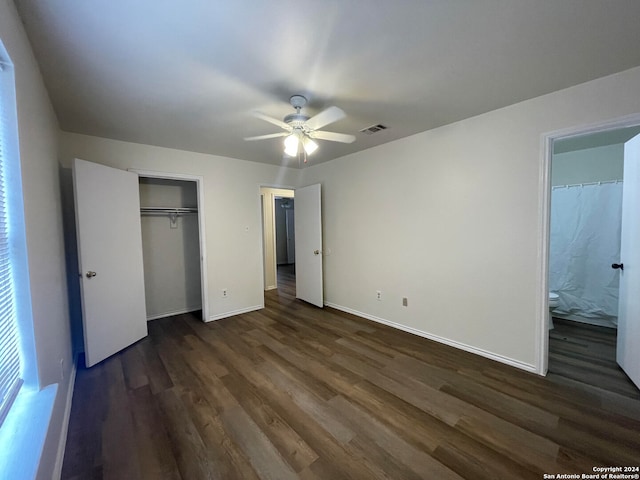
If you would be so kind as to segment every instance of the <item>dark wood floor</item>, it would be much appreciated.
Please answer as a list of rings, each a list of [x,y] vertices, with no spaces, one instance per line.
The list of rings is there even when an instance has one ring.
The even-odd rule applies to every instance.
[[[584,384],[608,392],[613,392],[640,400],[640,392],[623,371],[616,363],[616,337],[617,331],[615,329],[554,318],[555,328],[550,331],[549,358],[549,372],[548,376],[551,380],[571,384]]]
[[[150,336],[91,369],[78,369],[62,478],[67,479],[313,479],[542,479],[544,473],[592,473],[593,466],[636,465],[640,462],[640,401],[637,396],[602,384],[593,386],[565,374],[573,362],[543,378],[328,308],[321,310],[295,300],[290,282],[281,281],[278,290],[266,293],[266,309],[206,324],[188,315],[149,322]],[[562,335],[560,326],[552,336]]]

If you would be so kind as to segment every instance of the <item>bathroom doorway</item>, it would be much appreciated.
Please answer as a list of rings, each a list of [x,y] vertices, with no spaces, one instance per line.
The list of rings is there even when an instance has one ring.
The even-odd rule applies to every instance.
[[[550,166],[548,270],[548,291],[558,295],[549,315],[548,346],[548,372],[551,376],[562,377],[564,381],[577,382],[629,396],[639,396],[638,390],[616,362],[616,354],[620,271],[614,268],[620,261],[622,194],[624,178],[624,143],[640,133],[640,125],[555,138],[550,146]]]

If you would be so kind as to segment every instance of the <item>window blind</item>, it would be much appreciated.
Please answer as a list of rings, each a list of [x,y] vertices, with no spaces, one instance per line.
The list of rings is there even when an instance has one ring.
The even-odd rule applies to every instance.
[[[9,66],[0,59],[0,425],[4,419],[22,383],[20,376],[21,371],[20,362],[20,351],[15,304],[11,259],[10,231],[7,208],[7,187],[6,176],[8,123],[10,106],[8,101],[14,97],[9,95],[10,83],[13,77],[9,71]]]

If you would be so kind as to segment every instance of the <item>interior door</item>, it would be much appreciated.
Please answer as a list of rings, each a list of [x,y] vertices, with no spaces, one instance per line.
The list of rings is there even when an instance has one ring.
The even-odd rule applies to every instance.
[[[627,142],[624,149],[624,180],[622,204],[622,218],[620,263],[611,266],[620,270],[620,287],[617,340],[617,361],[633,382],[640,388],[640,257],[640,192],[640,134]]]
[[[137,174],[77,159],[73,163],[73,173],[77,232],[86,366],[90,367],[147,335],[140,215],[139,190]]]
[[[321,187],[319,183],[295,190],[295,252],[296,274],[296,297],[307,302],[322,308],[323,304],[322,228],[321,217]]]

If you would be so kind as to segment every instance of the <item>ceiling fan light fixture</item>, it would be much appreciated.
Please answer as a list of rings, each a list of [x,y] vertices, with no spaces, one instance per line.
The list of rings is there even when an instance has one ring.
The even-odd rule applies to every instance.
[[[289,156],[294,157],[297,155],[299,146],[299,137],[295,134],[291,134],[285,138],[284,143],[285,147],[284,152]]]
[[[318,144],[310,138],[306,136],[305,136],[303,140],[303,146],[305,151],[307,155],[310,155],[317,150],[318,146]]]
[[[290,103],[296,112],[284,117],[284,121],[277,119],[256,111],[253,112],[253,116],[282,128],[284,132],[247,137],[245,141],[262,140],[284,137],[284,154],[290,157],[302,156],[306,164],[307,158],[319,148],[316,139],[345,143],[352,143],[356,138],[352,135],[320,130],[324,126],[345,118],[346,114],[340,108],[333,106],[326,108],[312,117],[300,112],[307,103],[307,99],[301,95],[293,95],[290,99]]]

